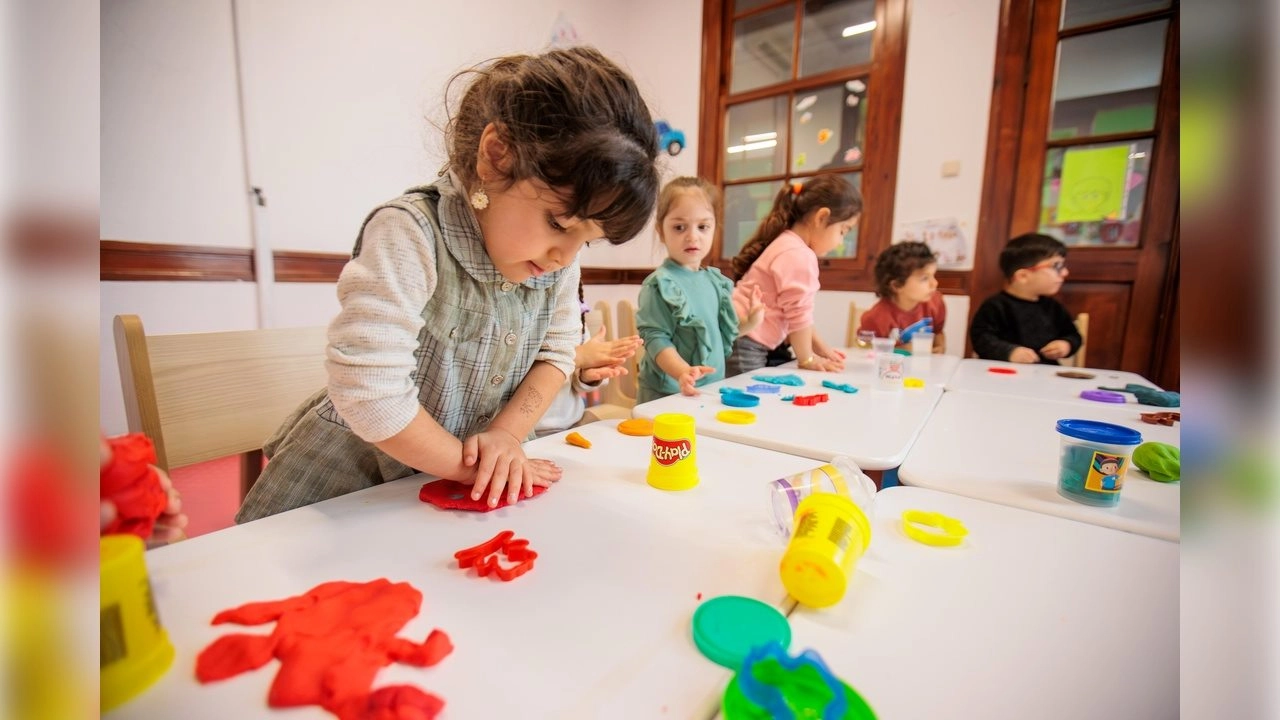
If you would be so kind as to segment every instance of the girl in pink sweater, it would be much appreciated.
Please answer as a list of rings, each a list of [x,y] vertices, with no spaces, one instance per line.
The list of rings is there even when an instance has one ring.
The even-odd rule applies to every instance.
[[[814,177],[803,184],[795,183],[785,186],[779,193],[769,214],[732,262],[732,271],[737,284],[732,298],[740,316],[744,313],[756,288],[760,290],[766,308],[763,321],[753,331],[736,339],[732,354],[726,364],[726,377],[754,371],[766,366],[766,354],[788,340],[802,369],[837,371],[843,369],[844,352],[826,345],[813,328],[814,301],[820,288],[818,260],[841,244],[844,236],[858,223],[863,202],[858,191],[841,175],[828,174]]]

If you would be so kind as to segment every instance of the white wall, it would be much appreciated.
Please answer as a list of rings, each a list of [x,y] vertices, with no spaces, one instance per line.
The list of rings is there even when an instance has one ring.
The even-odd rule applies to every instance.
[[[442,157],[428,118],[439,120],[443,83],[458,69],[499,54],[543,49],[561,12],[584,42],[595,46],[631,70],[655,113],[685,131],[690,146],[665,162],[665,175],[696,174],[701,53],[701,3],[673,0],[633,3],[622,0],[492,1],[478,11],[475,4],[385,0],[369,3],[239,0],[235,4],[242,45],[249,181],[264,188],[268,202],[258,240],[274,248],[347,253],[366,211],[410,185],[433,179]],[[248,247],[253,243],[236,93],[231,0],[115,0],[102,6],[102,238],[150,242]],[[895,222],[955,215],[970,236],[977,226],[999,0],[912,0]],[[250,328],[258,325],[253,283],[102,283],[100,421],[108,433],[125,428],[110,322],[115,313],[140,313],[151,332]],[[270,323],[279,326],[324,324],[337,310],[332,284],[281,284],[270,287]],[[598,267],[651,267],[664,257],[650,227],[629,244],[585,250],[583,265]],[[869,293],[823,292],[819,298],[818,329],[833,342],[843,341],[849,297],[871,298]],[[588,300],[634,298],[639,286],[588,287]],[[948,297],[950,346],[962,348],[963,328],[953,333],[951,325],[968,313]],[[961,160],[961,175],[942,180],[939,169],[944,160]]]
[[[898,174],[894,213],[895,232],[900,224],[935,218],[955,217],[972,248],[977,226],[982,187],[999,15],[999,0],[911,0]],[[959,161],[960,175],[944,178],[940,172],[945,161]]]

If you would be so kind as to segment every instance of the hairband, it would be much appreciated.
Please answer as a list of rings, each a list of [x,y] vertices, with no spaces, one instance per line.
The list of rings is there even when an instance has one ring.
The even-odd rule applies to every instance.
[[[798,196],[802,191],[803,187],[802,183],[798,182],[792,182],[791,185],[791,194]]]

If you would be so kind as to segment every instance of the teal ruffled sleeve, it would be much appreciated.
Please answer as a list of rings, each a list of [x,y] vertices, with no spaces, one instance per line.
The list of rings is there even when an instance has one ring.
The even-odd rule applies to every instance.
[[[738,336],[739,324],[737,314],[732,301],[733,283],[721,273],[719,269],[713,267],[706,270],[716,288],[719,299],[719,310],[718,323],[720,332],[723,355],[727,359],[732,352],[734,342]]]

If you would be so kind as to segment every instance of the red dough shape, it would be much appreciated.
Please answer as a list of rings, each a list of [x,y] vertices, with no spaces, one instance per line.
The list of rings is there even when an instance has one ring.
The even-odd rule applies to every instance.
[[[508,582],[531,570],[537,557],[537,553],[529,549],[527,539],[514,539],[514,531],[505,530],[481,544],[458,551],[454,556],[461,568],[475,567],[478,574],[483,577],[495,572],[500,580]],[[512,567],[504,568],[499,564],[497,556],[499,550],[508,560],[518,563]]]
[[[1012,368],[1002,367],[989,367],[988,370],[989,373],[1010,375],[1017,374],[1017,370]]]
[[[168,504],[168,496],[160,484],[159,477],[152,465],[156,463],[156,454],[150,439],[140,432],[108,439],[112,454],[111,461],[100,471],[100,497],[114,503],[117,513],[115,520],[102,530],[102,534],[131,533],[145,540],[151,536],[156,521]]]
[[[794,405],[803,406],[813,406],[823,402],[829,402],[828,394],[824,393],[805,396],[798,396],[794,397],[793,402]]]
[[[305,594],[281,600],[246,604],[217,614],[211,624],[234,623],[251,626],[275,622],[275,629],[267,636],[238,633],[220,637],[199,653],[195,677],[204,684],[265,666],[274,656],[281,663],[268,695],[269,707],[319,705],[344,720],[363,718],[397,719],[434,717],[444,706],[443,700],[411,686],[392,686],[369,691],[379,669],[393,662],[425,667],[436,664],[453,650],[448,636],[437,628],[420,644],[395,636],[398,631],[419,612],[422,596],[412,585],[380,579],[366,583],[334,582],[320,584]]]
[[[501,494],[497,506],[490,507],[485,496],[478,500],[471,500],[472,486],[451,480],[437,480],[423,485],[419,494],[419,499],[442,509],[453,509],[477,512],[489,512],[509,505],[506,493]],[[547,487],[533,486],[533,496],[535,497],[546,491]]]

